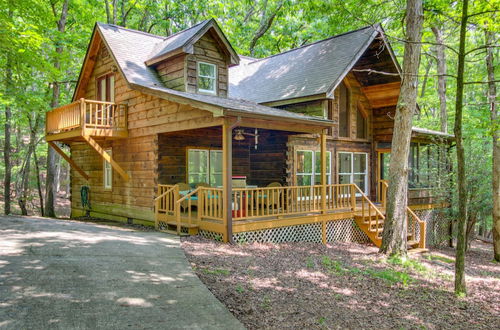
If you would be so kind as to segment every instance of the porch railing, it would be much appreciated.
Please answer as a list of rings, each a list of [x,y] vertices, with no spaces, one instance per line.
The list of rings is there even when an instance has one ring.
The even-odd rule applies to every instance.
[[[46,119],[46,134],[53,134],[71,130],[77,128],[102,129],[127,130],[127,109],[125,104],[117,104],[113,102],[107,102],[83,99],[71,103],[60,107],[48,112]]]

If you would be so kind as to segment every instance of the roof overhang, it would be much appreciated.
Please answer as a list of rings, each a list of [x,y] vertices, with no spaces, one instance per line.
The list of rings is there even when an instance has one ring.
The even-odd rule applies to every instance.
[[[230,65],[239,65],[240,59],[237,53],[234,49],[217,23],[214,19],[210,19],[198,32],[185,42],[182,46],[167,53],[156,56],[146,61],[145,63],[148,67],[156,64],[162,61],[182,53],[194,54],[194,44],[205,34],[210,30],[214,31],[214,35],[221,46],[227,53],[230,61]]]

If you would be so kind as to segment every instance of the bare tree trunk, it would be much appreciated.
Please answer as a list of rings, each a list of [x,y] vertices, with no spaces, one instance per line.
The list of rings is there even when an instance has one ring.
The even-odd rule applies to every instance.
[[[425,71],[424,79],[422,83],[422,85],[420,97],[423,98],[425,95],[427,82],[428,80],[428,76],[433,63],[432,59],[429,59]],[[434,117],[434,112],[433,115]]]
[[[105,0],[104,2],[105,2],[106,20],[107,18],[106,22],[109,24],[111,24],[112,20],[111,19],[111,14],[110,9],[109,0]]]
[[[255,33],[250,43],[249,49],[251,56],[253,56],[257,42],[271,27],[276,16],[283,6],[284,0],[280,1],[277,6],[273,13],[268,16],[267,14],[268,8],[268,0],[264,0],[261,13],[261,18],[260,25],[258,29]]]
[[[36,145],[33,159],[34,161],[35,169],[36,173],[37,187],[40,203],[40,210],[41,216],[44,216],[45,215],[44,208],[44,202],[41,184],[40,176],[40,172],[37,154],[36,153]]]
[[[499,112],[496,107],[496,98],[497,94],[495,80],[495,71],[493,47],[489,47],[488,46],[486,61],[488,77],[488,95],[490,107],[490,115],[492,125],[497,125],[493,132],[493,150],[492,165],[493,169],[492,174],[493,178],[492,182],[493,206],[493,212],[492,216],[493,224],[492,228],[493,234],[494,256],[494,260],[500,263],[500,130],[498,127],[498,123],[500,116]],[[490,31],[486,31],[486,43],[490,46],[494,44],[494,34]]]
[[[407,213],[408,167],[408,163],[413,117],[417,109],[416,104],[418,89],[418,72],[420,61],[420,57],[423,17],[422,0],[408,0],[406,11],[406,40],[404,53],[403,74],[401,85],[401,90],[396,111],[391,151],[387,212],[386,222],[384,224],[383,239],[380,251],[390,255],[407,255]]]
[[[5,107],[5,123],[4,134],[5,138],[4,145],[4,161],[5,165],[4,184],[4,214],[9,215],[11,212],[11,197],[10,199],[11,191],[12,165],[11,162],[11,123],[12,113],[11,106],[7,104]],[[12,84],[12,73],[10,55],[7,56],[5,75],[5,91],[8,96],[11,90]]]
[[[438,93],[440,104],[440,115],[441,131],[447,133],[448,129],[447,120],[446,93],[446,70],[447,72],[446,64],[445,45],[444,47],[442,32],[439,28],[434,26],[432,30],[435,36],[437,45],[436,47],[437,61],[438,87]]]
[[[49,217],[55,217],[55,200],[56,196],[54,191],[57,166],[56,165],[59,161],[59,157],[53,149],[49,147],[48,149],[47,164],[46,189],[45,208],[45,215]],[[65,0],[63,4],[59,18],[57,22],[58,31],[62,33],[65,31],[69,0]],[[59,105],[60,89],[60,84],[57,82],[53,82],[53,92],[52,96],[51,107],[54,108]],[[59,55],[63,52],[63,48],[56,40],[56,51]],[[60,61],[57,57],[54,61],[54,66],[58,71],[60,68]],[[53,5],[52,10],[55,18],[57,18],[57,13]]]
[[[457,235],[457,243],[455,263],[455,294],[460,295],[466,294],[465,269],[466,238],[467,216],[467,198],[465,168],[465,154],[462,133],[462,121],[464,85],[465,44],[467,30],[468,10],[468,0],[463,0],[462,15],[461,19],[459,45],[458,60],[457,68],[456,89],[455,120],[454,131],[456,142],[457,167],[458,203],[459,214],[458,212]]]

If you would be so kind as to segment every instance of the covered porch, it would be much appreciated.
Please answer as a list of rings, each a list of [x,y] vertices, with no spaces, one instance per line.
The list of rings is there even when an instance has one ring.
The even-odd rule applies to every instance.
[[[326,179],[333,174],[328,165],[331,161],[327,156],[327,131],[323,128],[312,131],[310,127],[303,127],[297,131],[292,131],[289,126],[267,122],[265,129],[247,120],[238,119],[226,125],[160,134],[158,138],[158,188],[155,203],[155,225],[160,230],[174,231],[178,234],[190,234],[203,233],[207,236],[227,242],[247,234],[283,228],[313,227],[318,241],[326,243],[335,221],[351,219],[366,227],[367,236],[374,241],[380,241],[385,215],[384,206],[371,201],[364,191],[353,183],[333,184]],[[294,169],[293,158],[288,155],[288,138],[293,135],[306,133],[315,134],[319,151],[319,174],[310,185],[297,185],[289,179],[289,171]],[[409,228],[416,228],[422,226],[417,217],[409,213]],[[418,237],[417,245],[425,246],[425,238],[422,234],[422,243]]]

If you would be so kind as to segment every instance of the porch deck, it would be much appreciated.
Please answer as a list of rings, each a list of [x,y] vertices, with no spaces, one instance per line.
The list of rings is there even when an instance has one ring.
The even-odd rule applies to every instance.
[[[380,204],[375,204],[354,184],[330,184],[330,185],[253,188],[239,188],[232,190],[232,216],[228,219],[224,211],[223,192],[221,188],[200,187],[183,196],[180,195],[178,185],[159,185],[158,196],[155,201],[156,227],[161,230],[173,230],[180,234],[195,234],[201,231],[213,233],[225,241],[231,240],[228,236],[228,224],[232,235],[285,227],[315,224],[321,225],[321,233],[323,244],[327,241],[327,224],[337,220],[352,219],[374,244],[379,246],[385,218],[385,196]],[[408,239],[410,245],[417,245],[421,248],[425,248],[425,223],[408,207]]]
[[[86,136],[98,138],[124,138],[128,137],[127,121],[127,107],[123,104],[117,104],[113,102],[107,102],[84,99],[83,98],[72,103],[53,109],[47,113],[46,122],[46,139],[48,142],[53,141],[73,141],[75,140],[84,141],[83,137]]]

